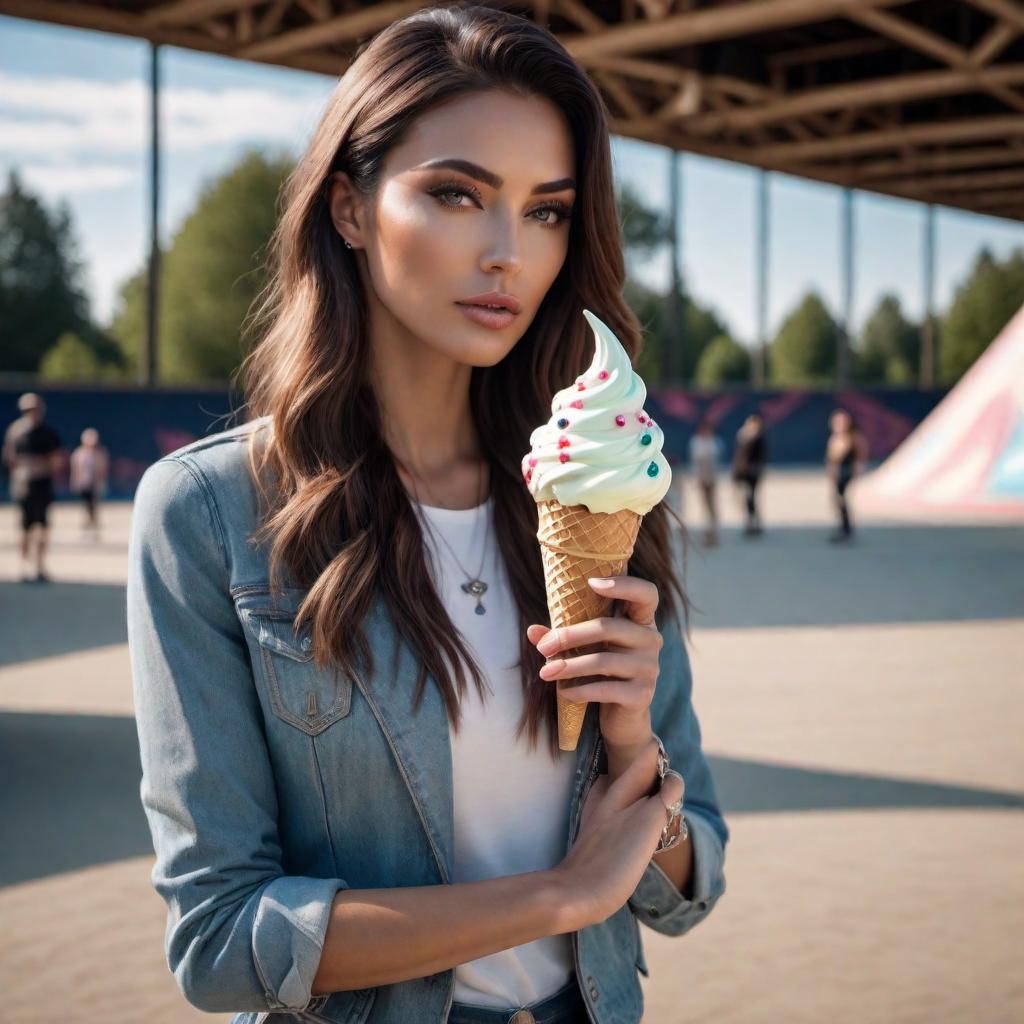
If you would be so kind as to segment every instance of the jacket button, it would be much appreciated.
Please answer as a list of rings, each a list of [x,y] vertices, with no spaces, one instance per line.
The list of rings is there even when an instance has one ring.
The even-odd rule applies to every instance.
[[[697,905],[699,910],[702,911],[706,910],[707,906],[706,901],[701,900]]]
[[[660,916],[660,912],[657,907],[652,906],[648,908],[648,912],[650,916],[656,918]]]
[[[592,999],[596,1002],[599,997],[599,992],[592,976],[587,976],[588,991]]]

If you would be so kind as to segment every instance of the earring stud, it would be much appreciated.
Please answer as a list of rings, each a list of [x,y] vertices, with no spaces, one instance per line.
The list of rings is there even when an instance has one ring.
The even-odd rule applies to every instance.
[[[346,240],[344,244],[345,244],[346,248],[350,249],[350,251],[353,247],[352,244],[348,241]]]

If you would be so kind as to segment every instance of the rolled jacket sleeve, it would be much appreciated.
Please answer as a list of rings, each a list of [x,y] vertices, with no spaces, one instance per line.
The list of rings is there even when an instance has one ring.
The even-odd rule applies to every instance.
[[[165,955],[182,993],[192,1005],[206,1012],[305,1009],[318,998],[310,995],[336,891],[349,887],[342,879],[286,875],[283,871],[275,786],[249,657],[230,593],[227,546],[212,494],[201,469],[174,455],[148,467],[137,488],[130,535],[127,619],[136,718],[143,774],[139,791],[156,853],[150,881],[168,906]]]
[[[711,773],[702,749],[700,725],[692,703],[692,674],[678,621],[671,617],[661,629],[664,641],[660,654],[659,676],[651,709],[653,730],[661,737],[672,768],[682,774],[685,784],[684,813],[690,833],[693,850],[692,898],[685,897],[653,859],[628,901],[637,919],[655,931],[672,936],[682,935],[707,917],[725,890],[724,861],[729,832],[720,810]]]

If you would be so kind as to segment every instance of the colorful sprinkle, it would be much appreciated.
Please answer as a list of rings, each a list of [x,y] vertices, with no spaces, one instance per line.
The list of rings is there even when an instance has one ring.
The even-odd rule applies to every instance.
[[[535,466],[537,462],[537,457],[530,457],[528,460],[528,464],[531,468]]]
[[[625,416],[620,414],[615,417],[615,423],[620,427],[625,425],[626,421]]]
[[[581,391],[585,390],[586,386],[583,382],[577,382],[577,387],[579,391]]]
[[[659,471],[657,464],[655,462],[651,462],[648,467],[647,471],[647,475],[651,477],[657,476]]]
[[[562,429],[566,428],[569,424],[569,420],[563,417],[558,420],[558,426]]]
[[[608,379],[610,373],[606,370],[601,370],[599,373],[599,379],[604,380]]]
[[[570,460],[570,455],[566,452],[562,452],[559,457],[562,464]]]
[[[646,416],[641,412],[637,412],[637,418],[640,423],[646,423]]]
[[[650,433],[645,433],[640,439],[642,445],[649,445],[652,440]]]
[[[558,444],[559,448],[568,447],[570,443],[569,439],[563,435],[558,438]]]
[[[528,485],[531,481],[532,473],[532,469],[527,469],[525,476],[525,480]]]
[[[571,403],[572,407],[579,409],[583,409],[583,400],[577,399]]]

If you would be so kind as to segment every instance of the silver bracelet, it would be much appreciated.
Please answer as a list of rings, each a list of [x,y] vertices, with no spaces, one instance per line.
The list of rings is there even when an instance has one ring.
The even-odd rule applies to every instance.
[[[672,848],[687,838],[689,833],[688,826],[686,820],[682,815],[682,810],[685,793],[685,781],[680,774],[670,768],[670,761],[661,739],[654,733],[658,746],[657,768],[660,781],[662,784],[667,774],[671,774],[678,777],[683,786],[683,792],[678,800],[671,805],[665,807],[667,820],[654,853],[660,853]],[[677,820],[679,821],[679,833],[673,836],[670,834]]]

